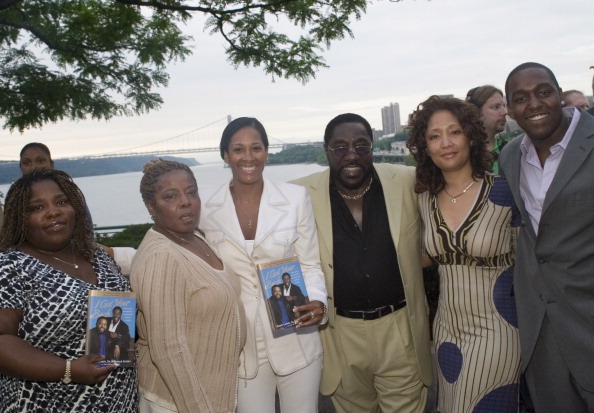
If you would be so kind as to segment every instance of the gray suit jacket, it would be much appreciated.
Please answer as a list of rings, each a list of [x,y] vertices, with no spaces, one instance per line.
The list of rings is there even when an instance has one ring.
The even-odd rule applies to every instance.
[[[572,374],[583,388],[594,392],[594,118],[581,111],[580,119],[545,198],[537,236],[534,231],[519,190],[521,149],[520,144],[525,135],[520,136],[505,146],[499,160],[503,174],[507,180],[522,217],[521,231],[518,242],[516,261],[514,287],[516,298],[522,354],[522,369],[526,369],[533,352],[545,314],[549,319],[562,354]]]

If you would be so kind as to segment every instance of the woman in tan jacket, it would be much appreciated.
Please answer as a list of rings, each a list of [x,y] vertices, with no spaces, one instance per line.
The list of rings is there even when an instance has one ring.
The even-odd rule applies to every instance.
[[[227,272],[219,258],[196,229],[201,206],[195,177],[187,165],[160,159],[146,163],[140,189],[143,200],[156,224],[147,233],[139,248],[134,260],[131,277],[132,288],[138,295],[138,367],[140,394],[140,412],[217,412],[235,412],[239,356],[245,337],[244,316],[243,307],[239,299],[239,284]]]

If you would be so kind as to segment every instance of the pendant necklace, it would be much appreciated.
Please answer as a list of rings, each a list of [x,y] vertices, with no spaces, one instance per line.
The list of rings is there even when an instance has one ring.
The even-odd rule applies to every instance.
[[[344,194],[337,188],[336,188],[338,192],[343,199],[352,200],[356,200],[362,198],[369,190],[373,181],[373,178],[371,178],[369,183],[367,187],[364,190],[364,191],[357,195],[351,196]]]
[[[457,202],[457,198],[461,196],[467,192],[473,185],[476,181],[472,180],[466,187],[462,192],[454,196],[450,195],[444,186],[444,190],[445,194],[451,198],[450,201],[453,205],[454,204]]]
[[[178,235],[171,231],[161,227],[158,227],[165,231],[172,236],[185,243],[196,246],[202,253],[208,257],[210,257],[210,255],[199,243],[194,245],[191,241],[184,238]],[[194,232],[194,237],[199,238]]]
[[[247,227],[252,230],[253,226],[258,222],[256,222],[258,217],[259,207],[259,203],[258,206],[250,213],[247,212],[247,208],[245,212],[242,211],[244,216],[248,219]],[[237,200],[235,193],[233,189],[234,184],[233,180],[232,180],[229,185],[230,191],[234,201]],[[247,203],[244,203],[240,200],[238,201],[240,205],[247,205]]]
[[[64,260],[59,258],[51,253],[47,251],[43,250],[33,247],[33,248],[39,252],[56,260],[65,264],[67,264],[77,269],[79,268],[79,265],[76,263],[74,251],[73,252],[71,248],[73,263]]]
[[[248,228],[252,230],[253,224],[252,220],[257,220],[258,210],[259,212],[259,205],[253,212],[252,214],[248,214],[247,211],[244,215],[248,218]]]

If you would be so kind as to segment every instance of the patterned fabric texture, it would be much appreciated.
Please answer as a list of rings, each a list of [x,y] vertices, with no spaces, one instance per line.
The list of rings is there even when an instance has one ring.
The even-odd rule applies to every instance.
[[[503,178],[487,175],[482,183],[473,207],[457,229],[449,228],[439,210],[436,197],[426,192],[419,196],[420,209],[425,227],[423,237],[424,245],[428,255],[439,264],[440,294],[438,307],[434,325],[434,337],[438,366],[438,410],[443,413],[494,413],[517,412],[520,354],[517,320],[512,286],[514,257],[513,252],[514,234],[519,223],[519,217],[506,182]]]
[[[98,247],[94,254],[93,267],[97,275],[97,286],[72,277],[20,251],[11,251],[0,253],[0,308],[10,308],[22,311],[23,319],[19,326],[18,336],[37,349],[68,359],[73,359],[83,356],[85,352],[85,334],[87,326],[87,295],[89,290],[130,291],[130,284],[120,273],[115,263]],[[60,382],[36,382],[0,375],[0,411],[5,413],[18,412],[137,412],[137,400],[136,368],[117,368],[102,383],[92,386],[74,383],[67,385]]]

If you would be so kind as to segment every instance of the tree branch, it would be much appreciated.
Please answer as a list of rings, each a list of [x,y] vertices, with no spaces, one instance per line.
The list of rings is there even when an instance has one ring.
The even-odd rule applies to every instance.
[[[123,4],[130,5],[151,7],[162,10],[183,11],[195,11],[213,15],[225,15],[242,13],[260,9],[269,10],[274,10],[280,6],[301,0],[280,0],[267,3],[252,4],[233,9],[219,9],[210,7],[194,6],[171,4],[165,4],[159,1],[137,0],[114,0],[117,2]]]

